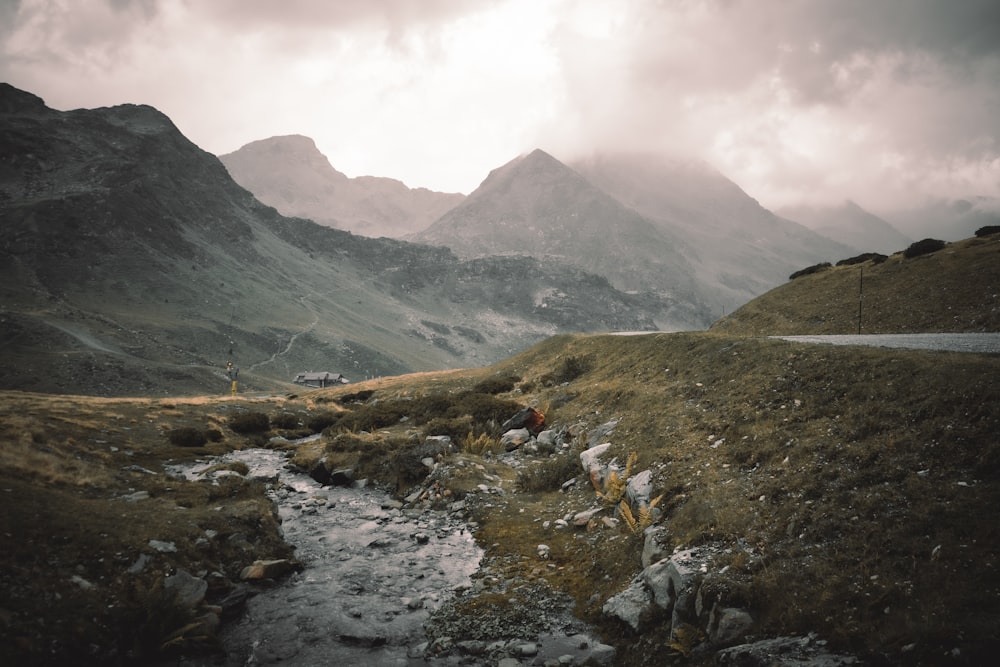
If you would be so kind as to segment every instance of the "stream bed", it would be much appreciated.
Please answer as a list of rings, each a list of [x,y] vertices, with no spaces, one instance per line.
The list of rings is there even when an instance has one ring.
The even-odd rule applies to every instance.
[[[459,588],[470,586],[470,576],[477,570],[482,553],[461,519],[437,510],[401,510],[398,502],[376,489],[358,484],[350,488],[322,486],[308,476],[287,469],[285,454],[263,448],[232,452],[217,459],[169,468],[172,474],[194,480],[210,464],[239,460],[250,467],[249,476],[278,480],[270,493],[279,510],[285,540],[294,547],[304,569],[249,599],[243,617],[223,627],[219,634],[228,656],[223,660],[183,663],[192,667],[200,664],[232,666],[271,665],[423,665],[424,624],[430,613]]]

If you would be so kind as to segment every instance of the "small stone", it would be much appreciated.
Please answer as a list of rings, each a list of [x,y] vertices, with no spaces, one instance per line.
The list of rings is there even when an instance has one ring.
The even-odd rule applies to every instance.
[[[279,577],[301,568],[299,564],[293,561],[286,559],[279,559],[275,560],[259,560],[244,568],[240,576],[242,580],[250,580],[271,579]]]
[[[148,543],[150,547],[161,553],[173,553],[177,552],[177,546],[172,542],[170,542],[151,539]]]

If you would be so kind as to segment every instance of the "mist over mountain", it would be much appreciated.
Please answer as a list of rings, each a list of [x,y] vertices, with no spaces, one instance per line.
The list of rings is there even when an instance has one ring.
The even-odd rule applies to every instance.
[[[923,205],[910,208],[880,212],[880,216],[889,221],[893,226],[914,239],[935,238],[947,241],[956,241],[972,236],[977,229],[985,226],[1000,225],[1000,199],[993,197],[976,196],[958,199],[935,199]]]
[[[671,301],[671,306],[657,321],[662,329],[701,328],[712,318],[687,257],[690,252],[682,238],[657,228],[651,221],[626,206],[544,151],[535,150],[493,170],[476,190],[427,229],[410,237],[414,241],[449,247],[461,257],[520,254],[548,260],[555,258],[607,277],[616,288],[627,291],[655,293]]]
[[[915,240],[903,234],[885,220],[865,210],[853,202],[849,200],[838,206],[800,206],[783,208],[779,212],[782,216],[800,223],[822,235],[848,246],[859,253],[872,252],[891,254],[905,248]]]
[[[307,218],[324,225],[368,236],[398,238],[421,230],[464,199],[464,195],[456,193],[441,193],[422,188],[411,189],[398,180],[373,176],[349,177],[335,169],[310,138],[299,135],[288,135],[255,141],[219,158],[237,183],[249,190],[261,201],[276,208],[281,214]]]
[[[241,382],[246,389],[286,388],[293,374],[306,370],[332,370],[353,378],[490,363],[558,332],[653,328],[653,315],[663,309],[655,300],[617,291],[603,278],[560,263],[513,257],[460,260],[450,250],[385,239],[372,239],[278,214],[235,183],[221,162],[186,139],[166,116],[149,106],[131,105],[61,112],[50,109],[34,95],[0,83],[0,318],[3,324],[0,387],[104,395],[202,393],[229,390],[224,370],[228,359],[241,368]]]
[[[694,269],[694,275],[706,300],[713,305],[713,312],[728,311],[780,284],[795,270],[818,262],[835,260],[848,256],[850,249],[765,209],[737,185],[704,162],[639,153],[605,153],[574,161],[572,167],[591,182],[652,222],[658,230],[684,240],[685,253]]]

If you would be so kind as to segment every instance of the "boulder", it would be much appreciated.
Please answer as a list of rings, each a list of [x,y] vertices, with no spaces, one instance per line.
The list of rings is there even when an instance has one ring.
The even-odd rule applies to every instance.
[[[272,579],[280,577],[292,572],[301,570],[302,565],[295,561],[287,559],[279,559],[275,560],[258,560],[243,569],[241,573],[240,578],[244,580],[251,580]]]
[[[805,637],[779,637],[731,647],[716,652],[717,665],[729,665],[741,667],[768,667],[772,665],[796,665],[812,667],[847,667],[861,664],[859,660],[852,656],[836,654],[825,651],[825,640],[818,640],[813,633]]]
[[[652,472],[647,469],[629,478],[626,490],[626,495],[630,505],[634,508],[650,504],[652,492]]]
[[[519,429],[525,429],[532,435],[538,435],[545,427],[545,415],[533,407],[525,407],[504,423],[501,427],[502,432]]]
[[[346,468],[332,471],[329,476],[328,484],[332,486],[347,487],[353,486],[356,481],[353,469]]]
[[[511,452],[530,440],[531,435],[527,428],[519,428],[505,431],[501,438],[500,443],[506,451]]]
[[[641,575],[632,581],[629,587],[608,599],[602,607],[602,612],[607,616],[617,618],[631,627],[634,632],[641,632],[653,615],[653,601],[652,592],[642,579]]]
[[[641,559],[642,566],[645,568],[656,562],[668,557],[670,555],[667,547],[668,541],[667,529],[663,526],[651,526],[644,531],[644,544]]]
[[[165,578],[164,583],[164,592],[173,599],[176,605],[183,609],[192,609],[196,607],[203,601],[209,585],[206,580],[194,576],[183,569],[178,569],[176,573]]]
[[[596,472],[599,473],[604,467],[599,461],[599,457],[607,452],[611,446],[610,441],[605,443],[593,446],[580,453],[581,464],[583,469],[587,474],[592,475]]]
[[[753,618],[747,611],[739,608],[726,607],[721,609],[713,608],[710,618],[708,636],[709,641],[717,645],[728,645],[745,637],[753,626]]]
[[[326,457],[323,457],[316,461],[316,462],[308,471],[309,476],[317,482],[325,486],[330,483],[331,468]]]
[[[618,420],[612,420],[601,425],[587,433],[587,444],[588,448],[592,448],[601,443],[607,440],[608,436],[612,433],[618,424]]]

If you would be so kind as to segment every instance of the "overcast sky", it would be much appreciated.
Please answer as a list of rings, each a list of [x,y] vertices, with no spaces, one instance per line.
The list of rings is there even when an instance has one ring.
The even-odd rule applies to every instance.
[[[335,167],[353,177],[366,174],[398,178],[410,186],[469,193],[496,167],[538,146],[564,161],[593,151],[646,150],[704,158],[768,207],[851,198],[871,210],[914,203],[927,196],[1000,195],[1000,0],[0,0],[0,79],[38,95],[57,110],[143,102],[164,111],[187,137],[207,151],[222,155],[255,140],[288,133],[310,136]]]

